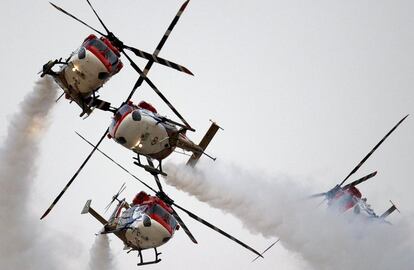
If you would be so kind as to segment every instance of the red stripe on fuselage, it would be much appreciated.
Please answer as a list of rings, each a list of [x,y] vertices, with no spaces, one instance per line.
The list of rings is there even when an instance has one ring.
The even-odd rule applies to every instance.
[[[116,133],[118,128],[121,123],[132,111],[130,111],[128,112],[121,116],[121,117],[117,122],[114,128],[113,137],[116,138]]]
[[[155,214],[150,214],[149,216],[154,220],[161,224],[170,234],[171,236],[172,234],[172,229],[170,225],[159,216]]]

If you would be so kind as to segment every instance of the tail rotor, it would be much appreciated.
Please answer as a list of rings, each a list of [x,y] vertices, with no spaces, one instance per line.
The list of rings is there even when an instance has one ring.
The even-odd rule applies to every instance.
[[[114,201],[116,201],[120,202],[120,200],[118,198],[121,193],[126,189],[126,185],[124,182],[118,192],[114,195],[113,196],[111,201],[105,208],[105,213],[107,212],[112,205]]]

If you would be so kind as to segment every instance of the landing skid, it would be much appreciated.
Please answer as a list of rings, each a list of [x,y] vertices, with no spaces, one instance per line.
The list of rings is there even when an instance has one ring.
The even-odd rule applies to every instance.
[[[166,173],[162,171],[162,168],[161,161],[159,161],[159,166],[156,168],[155,168],[151,166],[142,164],[140,160],[140,155],[136,156],[138,157],[134,157],[135,160],[138,160],[134,162],[134,164],[142,168],[151,174],[155,176],[156,175],[160,174],[164,176],[168,176],[167,175]]]
[[[138,257],[140,258],[140,262],[136,265],[139,266],[153,264],[159,263],[161,260],[158,256],[162,254],[160,251],[159,253],[155,247],[154,249],[155,255],[155,259],[154,261],[146,262],[143,261],[143,256],[141,250],[138,250]]]

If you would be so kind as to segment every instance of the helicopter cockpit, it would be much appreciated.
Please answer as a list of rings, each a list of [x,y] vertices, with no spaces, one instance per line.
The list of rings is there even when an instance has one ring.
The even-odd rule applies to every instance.
[[[118,72],[123,66],[123,65],[119,58],[120,55],[118,50],[114,47],[112,45],[107,39],[103,37],[99,40],[95,35],[91,34],[84,40],[83,47],[90,51],[104,64],[107,69],[112,75]],[[80,56],[79,58],[81,58],[81,54]]]
[[[129,113],[138,108],[138,107],[132,104],[133,103],[130,103],[122,105],[118,110],[117,110],[112,119],[112,121],[109,127],[109,135],[111,138],[115,137],[115,134],[118,127],[121,122]]]

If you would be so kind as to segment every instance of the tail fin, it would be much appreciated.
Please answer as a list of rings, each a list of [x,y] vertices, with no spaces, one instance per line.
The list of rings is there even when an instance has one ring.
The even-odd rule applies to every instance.
[[[210,120],[212,123],[209,129],[199,144],[203,151],[205,150],[219,129],[220,129],[224,130],[214,122]],[[188,159],[187,165],[194,167],[198,161],[202,154],[202,152],[196,152],[198,153],[193,153],[189,160]]]
[[[108,221],[100,215],[90,206],[91,204],[91,200],[88,200],[85,205],[81,213],[81,214],[85,214],[89,213],[94,217],[102,224],[104,225],[104,226],[103,230],[99,233],[103,234],[108,233],[113,233],[124,243],[125,247],[136,249],[138,249],[138,248],[129,244],[125,236],[123,229],[116,229],[111,231],[107,231],[107,229]]]
[[[100,215],[90,206],[91,204],[91,200],[88,200],[85,205],[81,213],[81,214],[85,214],[89,213],[94,217],[101,223],[104,225],[105,225],[109,222],[107,220]]]
[[[393,202],[390,199],[390,201],[392,205],[389,209],[384,212],[379,218],[384,219],[387,217],[396,210],[400,213],[400,212]]]

